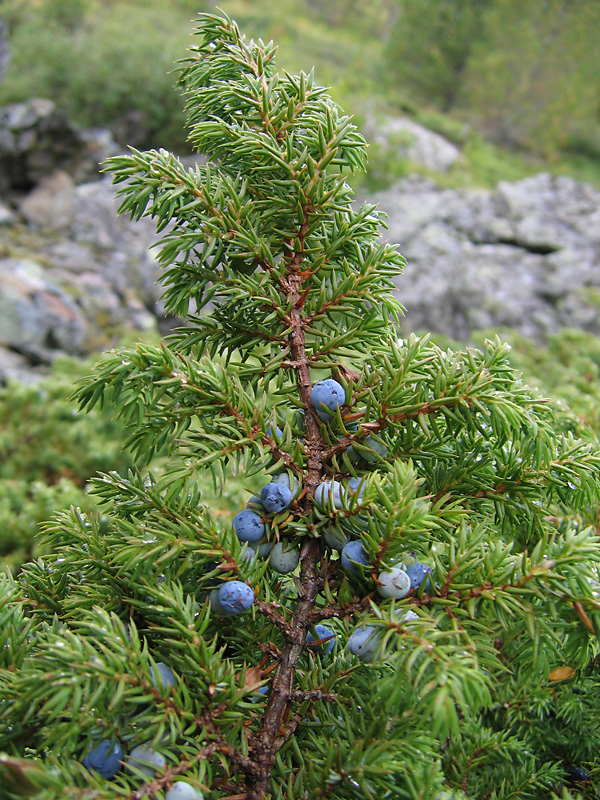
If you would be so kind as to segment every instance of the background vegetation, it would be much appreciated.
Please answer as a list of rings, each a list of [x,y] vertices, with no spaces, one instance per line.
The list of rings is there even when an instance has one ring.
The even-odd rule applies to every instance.
[[[252,36],[278,41],[278,63],[292,72],[313,63],[320,83],[331,86],[334,99],[357,117],[359,125],[366,116],[407,114],[455,141],[463,149],[463,159],[445,180],[453,185],[491,185],[501,178],[514,179],[544,168],[600,183],[600,60],[596,57],[600,28],[600,3],[578,0],[373,0],[368,3],[344,0],[223,0],[218,4]],[[180,152],[187,151],[180,97],[173,89],[173,64],[187,47],[195,13],[213,9],[216,3],[205,0],[79,0],[0,0],[0,13],[10,29],[12,60],[0,90],[0,105],[38,95],[52,98],[80,125],[111,127],[119,141],[143,148],[161,146]],[[387,158],[382,162],[374,147],[367,189],[392,181],[413,166]]]
[[[600,3],[580,0],[375,0],[220,0],[219,5],[252,36],[277,39],[280,65],[293,72],[313,62],[319,82],[331,86],[334,98],[356,116],[360,127],[367,117],[404,114],[443,134],[461,147],[463,158],[447,175],[435,177],[449,186],[493,185],[500,179],[514,180],[543,169],[600,183],[600,60],[596,55],[600,29]],[[111,127],[118,140],[142,148],[160,146],[186,153],[181,99],[174,89],[173,65],[187,47],[195,13],[213,9],[216,3],[199,0],[31,0],[0,0],[0,15],[9,26],[12,60],[0,88],[0,105],[37,96],[50,97],[80,125]],[[109,411],[81,417],[67,401],[74,379],[89,372],[90,364],[65,361],[56,364],[52,377],[37,386],[11,385],[0,390],[0,561],[14,567],[41,551],[32,536],[53,511],[73,503],[87,510],[94,507],[94,498],[86,491],[86,480],[97,471],[129,468],[132,459],[121,449],[126,435]],[[574,426],[586,420],[600,433],[600,340],[578,331],[567,331],[550,338],[544,350],[508,331],[502,333],[513,344],[513,360],[528,382],[536,383],[548,395],[571,406]],[[372,146],[366,189],[381,188],[416,168]],[[211,485],[203,487],[204,496],[228,515],[241,505],[242,486],[230,480],[227,495],[217,501]]]

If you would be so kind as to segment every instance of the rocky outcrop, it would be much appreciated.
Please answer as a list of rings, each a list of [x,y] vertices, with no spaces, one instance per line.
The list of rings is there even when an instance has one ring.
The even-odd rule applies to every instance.
[[[382,152],[382,158],[407,161],[434,172],[447,172],[460,157],[460,150],[444,137],[405,117],[388,117],[377,120],[368,116],[365,126],[365,132],[369,142],[377,145]]]
[[[25,194],[58,169],[66,171],[77,183],[97,177],[99,161],[120,151],[109,131],[102,129],[80,130],[72,125],[64,113],[50,100],[36,98],[23,102],[0,107],[0,197]]]
[[[465,341],[474,329],[511,327],[538,341],[563,326],[576,326],[600,335],[600,193],[586,184],[542,174],[514,183],[500,183],[494,191],[445,190],[418,176],[368,199],[389,215],[389,239],[396,242],[408,261],[405,274],[398,279],[398,294],[407,311],[402,330],[432,330]],[[118,202],[109,178],[77,183],[68,170],[56,170],[41,178],[27,194],[0,202],[0,376],[31,377],[33,368],[50,363],[59,353],[83,354],[109,347],[124,328],[136,330],[167,329],[175,321],[166,319],[160,302],[159,269],[152,251],[158,240],[152,220],[131,221],[117,214]]]
[[[76,185],[65,172],[57,172],[42,182],[20,203],[21,224],[11,228],[0,258],[0,347],[24,357],[31,366],[50,363],[60,352],[79,355],[110,346],[115,333],[126,328],[141,330],[156,329],[158,320],[164,317],[159,301],[158,267],[150,249],[157,241],[154,223],[146,219],[134,224],[117,215],[118,202],[109,179]],[[0,374],[3,363],[22,372],[23,364],[10,356],[0,354]],[[4,376],[14,374],[5,368]]]
[[[408,262],[404,275],[398,280],[398,295],[407,309],[404,330],[432,330],[464,341],[474,329],[509,326],[538,341],[563,326],[578,327],[600,335],[600,191],[568,178],[541,174],[513,183],[501,182],[494,191],[441,190],[431,182],[415,176],[372,198],[389,217],[388,239],[397,243]]]

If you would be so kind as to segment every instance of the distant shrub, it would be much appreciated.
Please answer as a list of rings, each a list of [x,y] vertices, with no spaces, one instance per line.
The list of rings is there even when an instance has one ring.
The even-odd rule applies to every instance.
[[[519,0],[494,0],[483,16],[483,26],[480,39],[474,44],[462,77],[460,94],[456,104],[477,117],[484,133],[502,143],[514,144],[550,155],[560,150],[571,135],[576,132],[585,132],[585,137],[598,135],[599,129],[597,85],[600,78],[600,62],[597,57],[597,44],[600,33],[600,4],[586,0],[549,0],[543,3],[524,3]]]
[[[567,136],[562,147],[563,151],[588,158],[600,161],[600,129],[594,134],[581,131],[575,131]]]
[[[144,13],[130,3],[105,6],[82,0],[48,0],[37,8],[22,7],[20,15],[9,13],[11,60],[4,80],[0,87],[0,104],[21,101],[31,97],[45,97],[54,100],[78,125],[112,127],[118,139],[143,147],[164,146],[183,152],[188,149],[181,131],[183,118],[181,100],[173,88],[172,66],[189,34],[189,10],[161,5],[144,8]],[[77,10],[72,17],[70,8]]]
[[[486,136],[503,145],[541,152],[548,158],[565,148],[574,151],[571,143],[579,141],[576,152],[588,157],[597,158],[596,142],[600,131],[597,87],[600,76],[600,62],[597,57],[597,43],[600,32],[600,4],[586,0],[534,2],[510,0],[402,0],[396,21],[391,28],[386,50],[388,83],[406,89],[420,104],[432,104],[441,110],[465,113]]]
[[[600,338],[580,329],[564,329],[558,333],[549,335],[545,347],[539,347],[531,341],[512,332],[506,333],[512,348],[511,362],[526,375],[527,381],[536,385],[544,392],[560,401],[572,411],[571,423],[578,436],[589,426],[600,436]]]
[[[388,71],[387,76],[389,82],[399,82],[411,91],[417,100],[435,104],[445,110],[452,107],[460,90],[462,73],[470,56],[472,46],[480,34],[482,12],[492,0],[404,0],[400,5],[398,16],[390,31],[387,46]]]
[[[62,478],[55,484],[50,485],[40,480],[31,482],[18,478],[12,479],[0,479],[0,566],[9,568],[14,572],[18,571],[21,564],[34,558],[44,552],[44,546],[36,537],[40,530],[41,524],[47,521],[57,509],[66,509],[72,505],[90,513],[97,509],[97,504],[85,490],[68,479]]]

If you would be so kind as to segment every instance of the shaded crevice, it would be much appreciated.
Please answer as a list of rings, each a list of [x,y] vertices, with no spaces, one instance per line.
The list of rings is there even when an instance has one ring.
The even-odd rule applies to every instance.
[[[476,244],[503,244],[516,247],[520,249],[535,255],[548,255],[557,252],[561,249],[559,246],[547,244],[541,244],[528,243],[513,237],[501,237],[496,239],[480,240]]]

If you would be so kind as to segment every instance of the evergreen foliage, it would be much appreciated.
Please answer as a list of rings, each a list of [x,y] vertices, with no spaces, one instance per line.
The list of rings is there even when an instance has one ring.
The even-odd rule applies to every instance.
[[[94,484],[102,515],[72,508],[55,516],[45,529],[51,554],[25,566],[18,580],[7,574],[0,585],[0,767],[7,796],[96,800],[173,797],[173,785],[182,781],[206,799],[425,798],[544,798],[570,781],[588,791],[574,767],[597,776],[598,722],[597,636],[600,629],[597,530],[585,521],[599,502],[600,448],[591,433],[578,440],[538,393],[524,386],[508,362],[509,348],[496,339],[479,350],[452,352],[416,336],[398,341],[395,324],[402,309],[391,291],[404,259],[380,239],[381,215],[369,204],[355,210],[345,176],[365,165],[365,144],[355,127],[309,74],[276,73],[274,45],[245,40],[229,18],[202,14],[190,56],[181,64],[180,83],[187,101],[191,142],[209,161],[188,171],[168,151],[133,152],[107,164],[121,190],[123,214],[153,217],[164,234],[160,252],[167,307],[188,323],[158,346],[142,344],[108,353],[76,393],[81,408],[115,408],[126,425],[138,470],[104,473]],[[267,513],[251,498],[269,532],[255,554],[215,514],[198,487],[207,470],[222,487],[232,473],[275,478],[293,491],[290,507]],[[431,568],[430,577],[403,597],[384,598],[377,590],[380,574],[418,563]],[[123,770],[88,771],[81,762],[120,745],[125,753]],[[344,388],[344,405],[311,403],[312,385],[331,378]],[[276,543],[300,555],[295,570],[275,569],[260,550]],[[358,542],[368,564],[355,556],[345,571],[333,535]],[[353,631],[372,628],[368,654],[353,655],[346,645]],[[142,744],[156,755],[144,772],[128,756]],[[143,466],[166,448],[171,456],[159,472]],[[330,652],[322,624],[336,636]]]

